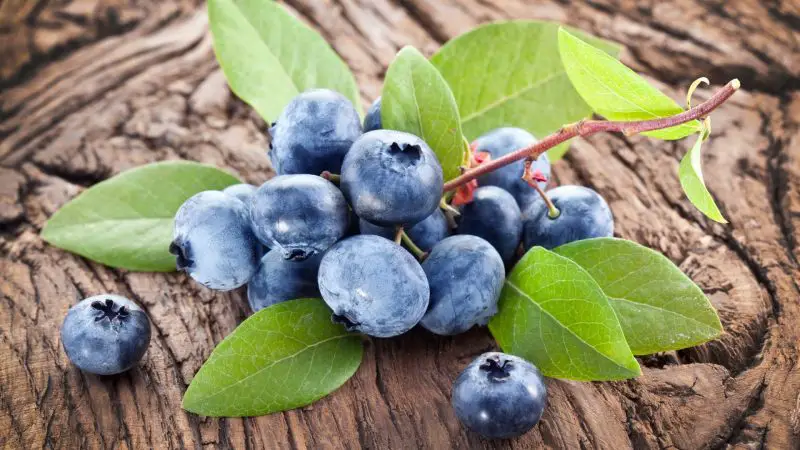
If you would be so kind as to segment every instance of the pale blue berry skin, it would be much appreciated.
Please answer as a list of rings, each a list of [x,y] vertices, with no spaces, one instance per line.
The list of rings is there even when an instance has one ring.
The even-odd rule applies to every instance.
[[[534,365],[518,357],[498,352],[489,352],[478,357],[459,375],[453,387],[452,402],[456,415],[463,425],[472,431],[488,438],[505,439],[519,436],[529,431],[539,422],[546,404],[547,392],[542,375]]]
[[[457,230],[457,234],[466,234],[478,236],[489,242],[499,253],[505,263],[509,263],[514,257],[522,236],[522,214],[513,196],[503,189],[495,186],[484,186],[475,190],[473,201],[463,207]]]
[[[479,177],[478,182],[480,186],[496,186],[506,190],[513,195],[520,209],[524,209],[539,194],[522,179],[524,172],[524,160],[520,160]],[[483,135],[476,140],[476,151],[489,153],[493,160],[512,152],[536,143],[536,138],[528,132],[519,128],[506,127],[493,130]],[[549,179],[551,174],[551,165],[546,154],[542,154],[532,165],[532,170],[538,170]],[[547,182],[540,182],[539,185],[542,189],[546,188]]]
[[[169,251],[177,257],[177,268],[186,272],[199,283],[211,289],[225,291],[234,289],[246,284],[257,268],[263,249],[251,230],[247,206],[237,198],[218,191],[204,191],[193,196],[180,207],[175,218],[173,238]]]
[[[421,249],[426,252],[430,251],[436,244],[445,238],[450,235],[449,225],[445,216],[438,207],[430,216],[407,229],[407,233],[410,239]],[[359,225],[361,234],[368,234],[380,236],[393,241],[396,232],[394,227],[384,227],[372,224],[360,218]]]
[[[342,166],[341,179],[341,189],[356,214],[361,218],[377,225],[386,226],[418,223],[428,217],[438,207],[443,191],[443,177],[441,165],[430,147],[420,138],[411,134],[392,130],[376,130],[364,134],[355,142],[346,156]]]
[[[232,185],[222,190],[222,192],[226,194],[231,195],[237,198],[247,205],[249,204],[251,198],[253,193],[257,190],[256,186],[249,184],[241,183],[243,184],[238,184]]]
[[[365,133],[369,131],[377,130],[382,129],[381,106],[381,97],[378,97],[372,104],[368,110],[364,120],[363,128]]]
[[[253,196],[250,207],[251,226],[259,240],[273,251],[278,251],[284,259],[303,260],[316,254],[321,254],[348,232],[349,210],[343,195],[333,183],[316,175],[283,175],[273,178],[262,185]]]
[[[343,159],[352,144],[361,134],[361,125],[360,118],[353,104],[341,94],[327,89],[315,89],[299,94],[286,106],[270,130],[272,138],[269,155],[274,168],[279,175],[290,174],[311,174],[318,175],[327,170],[333,173],[339,173]]]
[[[258,269],[248,284],[247,292],[249,304],[253,313],[275,304],[285,301],[301,298],[320,297],[317,281],[318,271],[322,255],[315,255],[303,261],[286,260],[276,252],[269,252],[262,258]]]
[[[586,239],[602,237],[613,237],[614,223],[611,211],[605,200],[594,190],[582,186],[566,185],[549,190],[547,194],[560,213],[558,217],[554,219],[549,218],[547,206],[542,199],[532,203],[523,214],[523,243],[526,250],[534,246],[539,246],[550,249],[575,241]]]
[[[318,283],[323,299],[333,311],[333,321],[344,324],[349,331],[354,331],[381,338],[395,336],[405,333],[416,325],[425,313],[429,300],[429,285],[423,269],[411,254],[398,245],[386,239],[372,235],[357,235],[338,242],[323,257],[319,268]]]
[[[146,313],[135,303],[121,296],[109,294],[103,294],[85,299],[70,308],[61,327],[61,338],[63,347],[70,361],[83,371],[100,375],[113,375],[129,370],[141,360],[147,349],[151,338],[151,325]]]
[[[422,326],[433,333],[441,335],[453,335],[465,332],[476,325],[485,326],[491,317],[496,314],[498,300],[503,286],[505,275],[504,263],[498,252],[484,239],[470,235],[457,235],[446,238],[436,245],[422,264],[423,269],[430,285],[430,300],[428,310],[420,322]]]

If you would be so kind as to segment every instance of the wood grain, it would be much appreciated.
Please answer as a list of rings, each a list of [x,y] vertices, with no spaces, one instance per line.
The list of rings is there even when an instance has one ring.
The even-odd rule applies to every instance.
[[[287,6],[322,33],[355,71],[366,105],[378,94],[386,67],[400,47],[410,43],[429,55],[448,39],[483,22],[509,18],[534,18],[560,21],[625,44],[621,59],[679,100],[692,80],[704,74],[720,85],[739,76],[744,89],[714,115],[714,134],[705,153],[704,173],[730,224],[724,227],[704,219],[683,197],[675,171],[690,142],[668,143],[610,135],[575,141],[566,160],[554,166],[558,183],[583,183],[605,194],[616,218],[618,235],[662,251],[702,286],[720,313],[726,332],[719,340],[694,349],[643,358],[644,376],[628,382],[584,383],[549,380],[550,402],[540,426],[519,440],[489,442],[461,429],[448,402],[454,376],[476,355],[495,346],[485,329],[443,339],[417,330],[397,339],[371,341],[358,374],[336,393],[306,409],[252,419],[209,419],[182,412],[179,400],[208,353],[249,313],[243,292],[223,294],[203,290],[180,274],[144,274],[113,270],[45,245],[37,234],[50,214],[91,184],[137,165],[165,159],[189,159],[221,166],[256,184],[272,175],[266,155],[265,123],[230,93],[213,58],[203,4],[173,0],[7,0],[0,3],[0,447],[11,449],[56,448],[436,448],[800,448],[800,96],[800,5],[797,1],[511,0],[290,0]],[[118,377],[96,377],[71,367],[60,346],[58,329],[69,306],[83,297],[113,291],[144,305],[155,325],[153,342],[141,366]]]

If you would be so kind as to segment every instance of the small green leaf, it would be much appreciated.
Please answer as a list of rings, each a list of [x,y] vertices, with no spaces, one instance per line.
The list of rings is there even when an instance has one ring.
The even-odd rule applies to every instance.
[[[233,92],[250,105],[268,122],[274,121],[288,102],[300,92],[314,88],[327,88],[337,91],[349,98],[361,114],[361,107],[358,89],[354,78],[348,67],[321,36],[287,11],[280,5],[270,0],[208,0],[208,13],[216,57]]]
[[[445,181],[455,178],[460,174],[459,168],[467,148],[463,137],[457,105],[448,85],[434,66],[415,48],[407,46],[398,53],[387,72],[382,93],[381,117],[384,128],[408,132],[421,137],[434,151],[442,165]]]
[[[540,139],[558,130],[562,125],[578,121],[590,115],[592,111],[570,83],[560,59],[558,44],[558,24],[538,21],[509,21],[482,25],[446,43],[431,59],[450,85],[457,100],[465,136],[472,140],[495,128],[508,126],[524,128]],[[582,38],[613,55],[617,54],[619,46],[581,33]],[[568,144],[563,144],[547,152],[553,161],[560,158],[568,148]]]
[[[331,322],[331,312],[321,299],[299,299],[273,305],[259,311],[244,321],[217,346],[193,379],[183,398],[183,408],[191,412],[206,416],[242,417],[263,415],[308,405],[339,388],[355,373],[362,360],[362,343],[359,335],[346,332],[343,326]]]
[[[546,376],[585,381],[614,380],[631,378],[640,375],[640,369],[627,344],[621,326],[606,296],[591,276],[574,261],[536,246],[525,254],[507,279],[501,295],[498,314],[488,323],[491,332],[503,350],[532,361]]]
[[[673,100],[659,91],[632,70],[603,51],[587,43],[562,28],[559,32],[559,46],[562,60],[569,78],[576,89],[587,103],[599,114],[609,120],[620,121],[646,120],[670,116],[683,112],[682,108]],[[643,133],[648,136],[668,140],[680,139],[698,131],[701,124],[695,120],[675,127]]]
[[[622,326],[626,339],[634,354],[642,355],[691,347],[716,338],[723,330],[716,312],[702,291],[665,256],[648,248],[627,240],[608,238],[598,238],[573,242],[557,248],[554,252],[569,258],[587,270],[601,287],[613,306]]]
[[[681,185],[688,198],[693,205],[705,215],[716,222],[725,224],[729,222],[722,215],[713,198],[705,185],[701,167],[701,149],[704,137],[701,132],[692,148],[685,154],[680,163],[679,168],[679,177]]]
[[[240,182],[237,178],[214,167],[187,161],[169,161],[142,166],[129,170],[89,188],[56,212],[46,224],[41,234],[46,241],[53,245],[109,266],[137,271],[172,271],[176,270],[175,257],[167,251],[172,238],[174,215],[183,202],[196,193],[207,190],[218,190]]]

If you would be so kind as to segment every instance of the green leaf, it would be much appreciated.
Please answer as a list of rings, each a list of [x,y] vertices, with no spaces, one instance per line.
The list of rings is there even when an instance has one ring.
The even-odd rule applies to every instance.
[[[463,136],[457,105],[448,84],[434,66],[415,48],[407,46],[398,53],[387,72],[382,93],[381,117],[384,128],[408,132],[421,137],[435,152],[442,166],[445,181],[452,179],[461,174],[459,168],[462,163],[464,154],[468,149]]]
[[[716,338],[723,330],[716,312],[702,291],[665,256],[648,248],[627,240],[608,238],[598,238],[573,242],[557,248],[554,252],[569,258],[587,270],[597,282],[609,299],[621,323],[626,339],[634,354],[642,355],[691,347]]]
[[[618,121],[646,120],[670,116],[683,112],[682,108],[673,100],[659,91],[632,70],[603,51],[587,43],[573,35],[565,29],[560,29],[558,38],[561,57],[570,80],[582,97],[595,111],[609,120]],[[699,122],[693,121],[675,127],[643,133],[648,136],[668,140],[680,139],[698,131],[700,126]]]
[[[218,345],[193,379],[183,398],[183,408],[199,415],[237,417],[262,415],[292,409],[310,404],[339,388],[355,373],[362,359],[362,343],[359,335],[346,332],[343,326],[331,322],[331,312],[321,299],[299,299],[273,305],[256,313],[242,323]]]
[[[450,85],[458,103],[464,133],[471,141],[494,128],[509,126],[523,128],[542,138],[558,130],[562,125],[578,121],[590,115],[592,110],[572,86],[562,65],[558,47],[558,24],[538,21],[511,21],[492,23],[478,27],[446,43],[431,59]],[[618,46],[591,36],[580,34],[583,38],[613,55],[618,54]],[[559,159],[568,148],[568,144],[562,144],[547,153],[553,160]]]
[[[569,259],[539,247],[535,247],[526,253],[508,277],[500,297],[499,312],[490,320],[489,329],[503,350],[529,360],[538,366],[542,373],[551,377],[587,381],[630,379],[640,374],[640,369],[627,344],[620,324],[607,298],[589,273]]]
[[[137,271],[172,271],[176,269],[175,257],[167,251],[172,238],[174,215],[183,202],[196,193],[207,190],[218,190],[240,182],[237,178],[214,167],[187,161],[170,161],[147,165],[129,170],[91,187],[57,211],[46,224],[41,234],[46,241],[53,245],[109,266]]]
[[[314,88],[327,88],[337,91],[349,98],[360,113],[362,112],[358,89],[354,77],[346,65],[322,37],[278,4],[270,0],[208,0],[208,11],[214,50],[218,61],[233,92],[250,105],[268,122],[274,121],[291,99],[299,93]]]
[[[701,132],[692,148],[685,154],[680,163],[679,168],[679,177],[681,185],[691,203],[706,216],[715,221],[724,224],[728,222],[721,213],[705,184],[701,167],[701,149],[704,137]]]

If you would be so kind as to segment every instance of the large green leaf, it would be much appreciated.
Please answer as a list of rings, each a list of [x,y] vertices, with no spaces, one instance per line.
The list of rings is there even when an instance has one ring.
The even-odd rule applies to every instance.
[[[679,177],[681,185],[691,203],[706,216],[719,223],[728,223],[721,213],[705,184],[701,167],[701,149],[704,138],[704,133],[701,133],[692,147],[684,156],[679,165]]]
[[[538,21],[512,21],[487,24],[474,29],[448,42],[430,59],[450,85],[457,101],[462,120],[464,134],[471,140],[495,128],[507,126],[520,127],[541,138],[558,130],[562,125],[578,121],[590,115],[592,110],[576,91],[567,77],[559,55],[558,42],[558,24]],[[586,35],[580,37],[615,56],[618,51],[617,45]],[[563,144],[548,152],[552,159],[559,159],[569,145]]]
[[[193,379],[183,398],[183,408],[199,415],[237,417],[262,415],[308,405],[337,389],[355,373],[362,359],[362,343],[359,335],[346,332],[342,325],[331,323],[331,312],[321,299],[299,299],[273,305],[256,313],[241,324],[217,346]]]
[[[715,338],[721,333],[722,329],[717,313],[701,290],[667,258],[661,254],[631,241],[611,238],[599,238],[573,242],[557,248],[555,252],[571,259],[588,271],[601,287],[617,313],[628,343],[634,354],[641,355],[690,347]]]
[[[530,360],[539,367],[543,374],[552,377],[586,381],[627,379],[640,375],[640,369],[627,344],[622,329],[613,309],[600,287],[584,269],[569,259],[536,246],[527,252],[515,267],[507,279],[501,295],[498,314],[491,319],[488,327],[503,350]]]
[[[594,111],[609,120],[620,121],[645,120],[670,116],[683,112],[682,108],[673,100],[659,91],[632,70],[600,49],[594,47],[562,28],[559,32],[558,38],[561,57],[568,76],[575,88]],[[643,133],[652,137],[669,140],[679,139],[699,131],[700,122],[692,121],[675,127]]]
[[[173,217],[183,202],[196,193],[207,190],[218,190],[240,182],[237,178],[214,167],[187,161],[171,161],[147,165],[129,170],[89,188],[56,212],[46,224],[42,232],[42,237],[51,244],[109,266],[138,271],[172,271],[176,269],[175,257],[167,251],[173,234]]]
[[[413,47],[404,47],[397,55],[387,72],[382,93],[381,116],[384,128],[408,132],[423,138],[435,152],[442,166],[445,182],[460,175],[459,168],[463,161],[464,154],[468,149],[462,133],[458,109],[452,93],[447,83],[433,65]]]
[[[346,65],[321,36],[287,11],[280,5],[270,0],[208,0],[208,10],[214,48],[217,59],[233,92],[250,105],[268,122],[274,121],[288,102],[300,92],[313,88],[326,88],[334,90],[348,97],[361,113],[359,93],[354,77]]]

